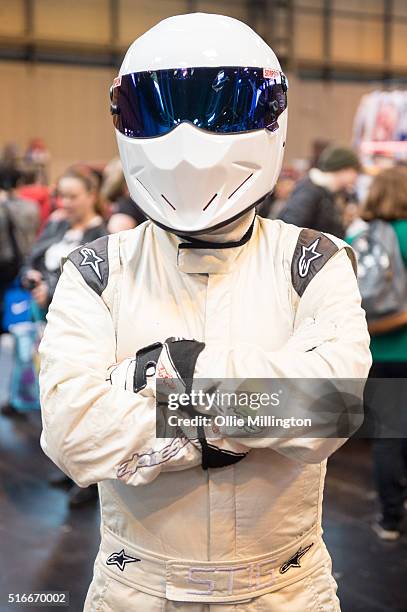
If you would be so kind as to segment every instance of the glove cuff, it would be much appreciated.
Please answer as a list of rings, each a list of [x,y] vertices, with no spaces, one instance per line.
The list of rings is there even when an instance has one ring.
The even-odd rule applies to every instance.
[[[185,385],[187,394],[191,392],[196,363],[199,355],[205,347],[205,343],[194,340],[172,338],[167,338],[166,342],[171,359],[174,366]]]
[[[202,455],[202,469],[206,470],[210,468],[220,468],[232,465],[242,460],[248,453],[239,453],[228,450],[221,449],[208,443],[203,428],[199,426],[198,430],[199,442],[201,443]]]

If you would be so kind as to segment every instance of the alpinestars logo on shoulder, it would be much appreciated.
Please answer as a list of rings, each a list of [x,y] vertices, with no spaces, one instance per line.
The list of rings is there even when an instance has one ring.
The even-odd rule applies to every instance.
[[[90,266],[96,274],[100,280],[102,280],[99,265],[102,262],[104,262],[104,259],[98,256],[93,248],[85,247],[80,250],[80,252],[83,257],[83,259],[79,266]]]
[[[302,254],[298,262],[298,273],[301,278],[306,277],[308,273],[310,268],[310,264],[316,259],[322,256],[322,253],[317,252],[316,249],[319,243],[320,238],[317,238],[311,245],[307,246],[302,246]]]

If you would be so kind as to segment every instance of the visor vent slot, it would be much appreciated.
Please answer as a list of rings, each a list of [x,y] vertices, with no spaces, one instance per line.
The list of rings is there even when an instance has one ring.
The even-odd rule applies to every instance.
[[[214,200],[217,196],[219,194],[215,193],[213,197],[211,199],[205,206],[203,209],[204,212]]]
[[[253,173],[251,173],[234,191],[228,196],[228,199],[232,198],[232,197],[253,175]]]
[[[154,199],[152,195],[145,185],[142,183],[140,179],[136,177],[136,179],[145,190],[152,199]]]
[[[161,195],[161,196],[170,206],[173,210],[177,210],[176,209],[166,197],[162,194]]]

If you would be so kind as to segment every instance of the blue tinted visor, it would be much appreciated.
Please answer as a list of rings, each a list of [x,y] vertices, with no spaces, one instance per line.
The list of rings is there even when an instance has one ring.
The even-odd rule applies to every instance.
[[[209,132],[234,134],[262,129],[273,131],[278,128],[278,118],[287,106],[287,79],[281,71],[260,68],[228,67],[197,67],[138,72],[115,78],[110,91],[111,103],[111,110],[115,127],[124,135],[131,138],[150,138],[165,135],[184,121]]]

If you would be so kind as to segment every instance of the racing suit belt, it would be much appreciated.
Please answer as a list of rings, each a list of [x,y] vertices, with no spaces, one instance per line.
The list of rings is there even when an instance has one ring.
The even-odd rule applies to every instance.
[[[208,603],[241,602],[273,591],[300,580],[330,560],[318,529],[316,525],[294,543],[264,555],[227,561],[204,561],[175,559],[140,549],[124,540],[104,527],[97,562],[99,568],[113,578],[140,591],[175,601]]]

